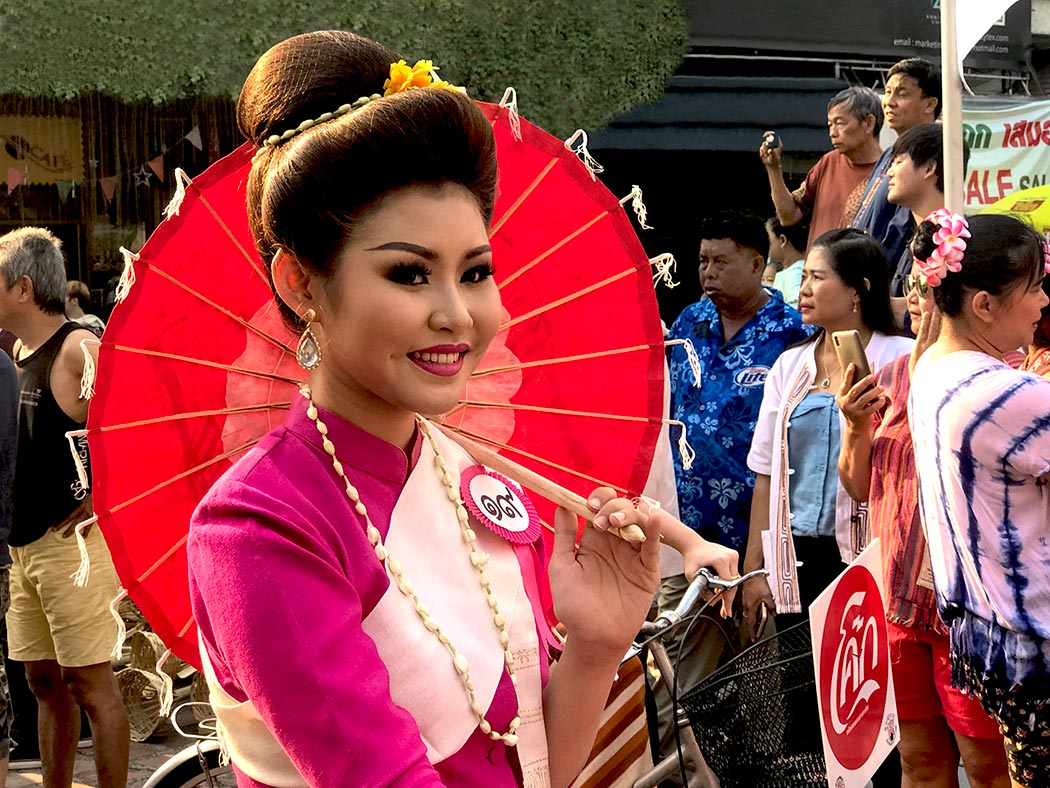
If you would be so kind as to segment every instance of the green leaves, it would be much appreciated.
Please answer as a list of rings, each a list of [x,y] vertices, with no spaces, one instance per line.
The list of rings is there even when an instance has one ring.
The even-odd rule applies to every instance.
[[[241,0],[224,4],[206,0],[138,0],[20,0],[16,7],[0,12],[0,49],[5,55],[0,75],[0,92],[65,99],[99,91],[129,102],[162,102],[202,95],[235,98],[254,61],[267,47],[293,34],[323,28],[343,28],[371,36],[402,53],[410,61],[427,57],[441,67],[441,77],[465,86],[473,97],[497,102],[508,85],[517,88],[521,115],[565,137],[578,127],[596,128],[636,105],[657,98],[685,52],[687,35],[679,0],[418,0],[410,5],[383,0]]]

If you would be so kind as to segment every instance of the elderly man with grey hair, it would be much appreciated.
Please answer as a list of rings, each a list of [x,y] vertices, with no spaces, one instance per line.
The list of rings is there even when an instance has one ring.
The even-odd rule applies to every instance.
[[[82,561],[73,529],[92,517],[90,491],[81,484],[65,433],[84,429],[88,404],[81,387],[86,355],[97,353],[97,337],[82,326],[65,318],[67,288],[64,258],[57,238],[41,228],[21,228],[0,237],[0,323],[18,337],[13,350],[19,386],[18,438],[15,469],[13,517],[9,540],[12,563],[10,575],[11,604],[7,616],[9,659],[24,662],[27,680],[38,704],[38,731],[44,787],[71,786],[80,722],[78,705],[88,713],[94,745],[99,788],[124,788],[128,777],[129,723],[110,664],[110,655],[117,641],[117,625],[108,608],[121,589],[106,544],[97,528],[81,528],[91,570],[85,586],[76,587],[70,577]],[[81,437],[75,448],[86,466],[88,458],[86,442]]]
[[[873,90],[863,87],[850,87],[840,92],[828,103],[827,120],[830,139],[834,149],[823,156],[809,172],[803,184],[793,192],[787,188],[781,167],[782,142],[777,140],[774,132],[766,132],[759,154],[768,174],[772,198],[780,223],[785,226],[809,222],[808,244],[828,230],[847,227],[858,208],[869,177],[882,152],[878,139],[883,123],[883,113],[880,97]]]

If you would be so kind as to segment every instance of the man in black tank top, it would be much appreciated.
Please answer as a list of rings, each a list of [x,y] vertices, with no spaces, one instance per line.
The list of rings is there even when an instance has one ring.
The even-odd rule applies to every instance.
[[[7,618],[10,658],[25,663],[27,678],[38,704],[40,749],[45,787],[71,786],[82,706],[90,721],[100,788],[127,786],[129,723],[109,661],[118,630],[108,604],[119,592],[119,583],[100,531],[90,525],[80,528],[92,566],[86,587],[77,587],[69,577],[81,562],[74,530],[91,516],[91,500],[69,448],[65,433],[85,428],[88,400],[80,395],[86,353],[97,356],[97,340],[91,332],[65,319],[66,282],[64,261],[58,240],[45,229],[23,228],[0,237],[0,324],[18,336],[14,349],[19,385],[19,428],[11,534],[11,605]],[[75,447],[86,472],[88,464],[86,440],[79,437]]]
[[[5,617],[10,601],[9,593],[10,557],[8,542],[13,513],[14,472],[16,464],[19,390],[15,366],[6,354],[0,353],[0,618]],[[13,719],[10,694],[4,661],[0,658],[0,775],[6,775],[11,745],[11,732]]]

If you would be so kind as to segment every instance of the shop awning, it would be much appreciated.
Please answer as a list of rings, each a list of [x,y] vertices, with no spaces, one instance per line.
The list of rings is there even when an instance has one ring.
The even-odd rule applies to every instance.
[[[722,151],[757,152],[764,130],[773,129],[784,139],[786,149],[795,152],[823,152],[829,149],[826,120],[828,100],[849,84],[843,79],[739,76],[674,76],[661,99],[617,118],[604,129],[591,135],[591,148],[596,149]]]

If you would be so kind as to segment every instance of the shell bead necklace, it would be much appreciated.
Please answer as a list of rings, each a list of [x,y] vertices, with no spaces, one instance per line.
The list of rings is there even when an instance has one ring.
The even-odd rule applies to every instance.
[[[448,636],[415,593],[412,583],[404,574],[402,565],[384,546],[380,532],[373,524],[357,489],[345,474],[341,462],[337,459],[335,447],[328,435],[328,428],[320,418],[308,386],[302,386],[301,393],[308,401],[307,413],[321,437],[324,450],[331,458],[334,471],[345,485],[345,491],[357,514],[365,520],[367,537],[378,559],[385,564],[387,571],[401,593],[412,601],[416,613],[424,627],[435,636],[450,654],[455,670],[465,689],[470,706],[478,720],[481,731],[493,740],[502,740],[506,746],[514,746],[518,740],[516,732],[521,723],[519,706],[505,733],[495,731],[484,716],[485,709],[475,696],[467,658],[455,648]],[[483,570],[489,556],[476,547],[477,534],[469,525],[469,515],[426,421],[417,415],[416,420],[434,455],[436,468],[447,491],[449,500],[454,506],[464,542],[469,552],[470,562],[477,574],[480,585],[486,596],[504,655],[504,660],[512,685],[517,685],[505,619],[498,607],[498,602],[491,589],[491,582]]]

